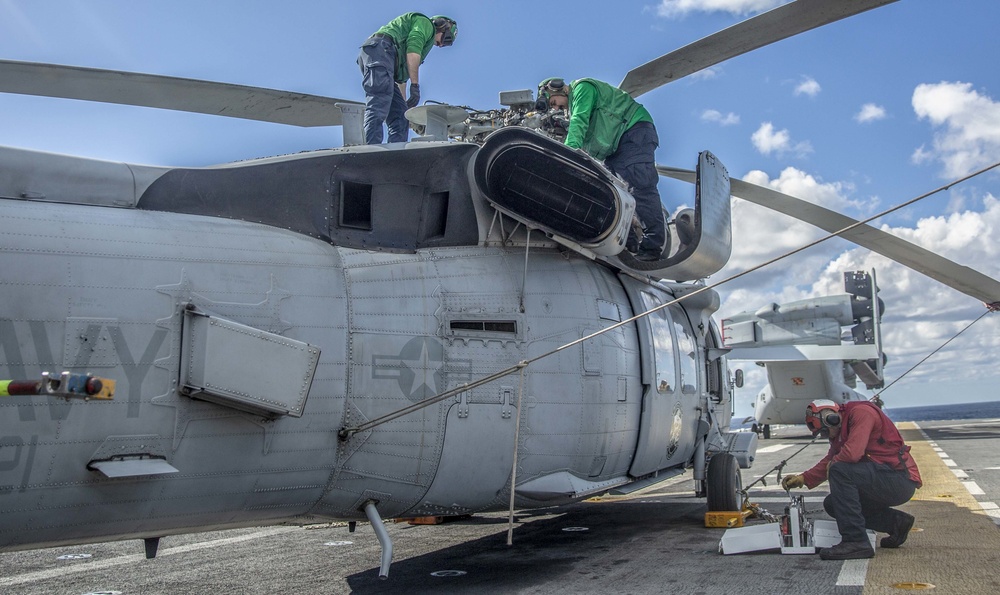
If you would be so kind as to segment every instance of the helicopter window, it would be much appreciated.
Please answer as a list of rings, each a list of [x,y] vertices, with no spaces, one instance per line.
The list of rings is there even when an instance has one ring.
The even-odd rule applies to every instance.
[[[454,320],[449,324],[452,331],[458,330],[477,331],[512,333],[516,333],[516,321],[470,321]]]
[[[372,185],[345,181],[341,182],[341,203],[340,226],[369,230],[372,230]]]
[[[671,322],[669,314],[666,309],[662,309],[647,316],[653,341],[653,351],[655,362],[655,381],[657,393],[671,393],[676,390],[677,384],[674,343],[671,331]],[[653,295],[643,292],[642,297],[644,309],[648,310],[661,305],[659,300]]]
[[[674,320],[674,326],[676,333],[680,358],[681,380],[682,393],[693,393],[697,391],[698,376],[697,375],[697,361],[696,342],[689,331],[687,326],[678,320]]]
[[[706,360],[706,387],[712,401],[716,403],[721,403],[725,396],[723,390],[722,379],[722,365],[719,358]],[[706,348],[709,350],[716,349],[720,343],[718,335],[718,329],[713,322],[709,327],[709,331],[706,335]]]

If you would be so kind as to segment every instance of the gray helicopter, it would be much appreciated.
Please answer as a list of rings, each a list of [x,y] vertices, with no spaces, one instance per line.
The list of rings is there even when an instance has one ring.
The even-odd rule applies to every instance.
[[[739,196],[812,223],[914,268],[991,305],[1000,301],[1000,283],[877,230],[789,196],[732,179],[714,154],[700,154],[696,171],[659,167],[661,174],[696,183],[694,207],[674,215],[672,243],[661,262],[639,262],[623,249],[635,203],[624,184],[600,164],[548,137],[522,95],[514,92],[504,111],[512,123],[483,131],[469,113],[453,106],[417,107],[410,121],[425,128],[424,139],[401,145],[353,146],[198,168],[141,166],[0,147],[0,418],[0,551],[138,538],[152,557],[162,536],[226,528],[368,519],[384,545],[380,573],[387,576],[392,548],[380,519],[464,515],[482,511],[550,506],[612,491],[626,494],[693,469],[694,489],[713,511],[740,509],[741,473],[754,459],[756,434],[729,431],[733,390],[722,333],[712,318],[720,296],[702,280],[723,268],[731,251],[729,197]],[[0,91],[143,105],[303,125],[339,125],[356,119],[356,102],[217,83],[82,68],[0,61]],[[744,52],[894,0],[796,0],[630,71],[621,86],[635,96]]]

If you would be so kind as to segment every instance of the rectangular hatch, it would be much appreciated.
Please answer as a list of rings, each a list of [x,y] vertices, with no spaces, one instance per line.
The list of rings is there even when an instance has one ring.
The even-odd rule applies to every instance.
[[[188,396],[241,410],[268,416],[302,416],[320,354],[319,347],[201,312],[189,306],[184,312],[181,354],[181,391]]]

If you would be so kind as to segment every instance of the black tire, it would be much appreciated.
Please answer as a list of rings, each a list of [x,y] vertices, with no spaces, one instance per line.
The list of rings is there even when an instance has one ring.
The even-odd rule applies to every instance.
[[[769,424],[765,424],[764,426],[763,424],[763,438],[766,439],[770,439],[771,437],[771,431],[770,426]]]
[[[706,482],[708,511],[712,512],[719,511],[739,511],[742,507],[742,481],[738,462],[733,455],[726,453],[721,453],[713,456],[710,460],[708,465]]]

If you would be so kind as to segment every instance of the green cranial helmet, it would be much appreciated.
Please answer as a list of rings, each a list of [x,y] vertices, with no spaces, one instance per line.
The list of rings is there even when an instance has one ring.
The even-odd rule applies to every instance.
[[[547,99],[559,95],[568,96],[569,87],[563,78],[555,77],[550,77],[540,82],[538,86],[538,97]]]
[[[438,15],[431,18],[431,20],[436,32],[443,32],[441,44],[444,46],[451,46],[457,36],[458,29],[456,21],[446,16]]]

